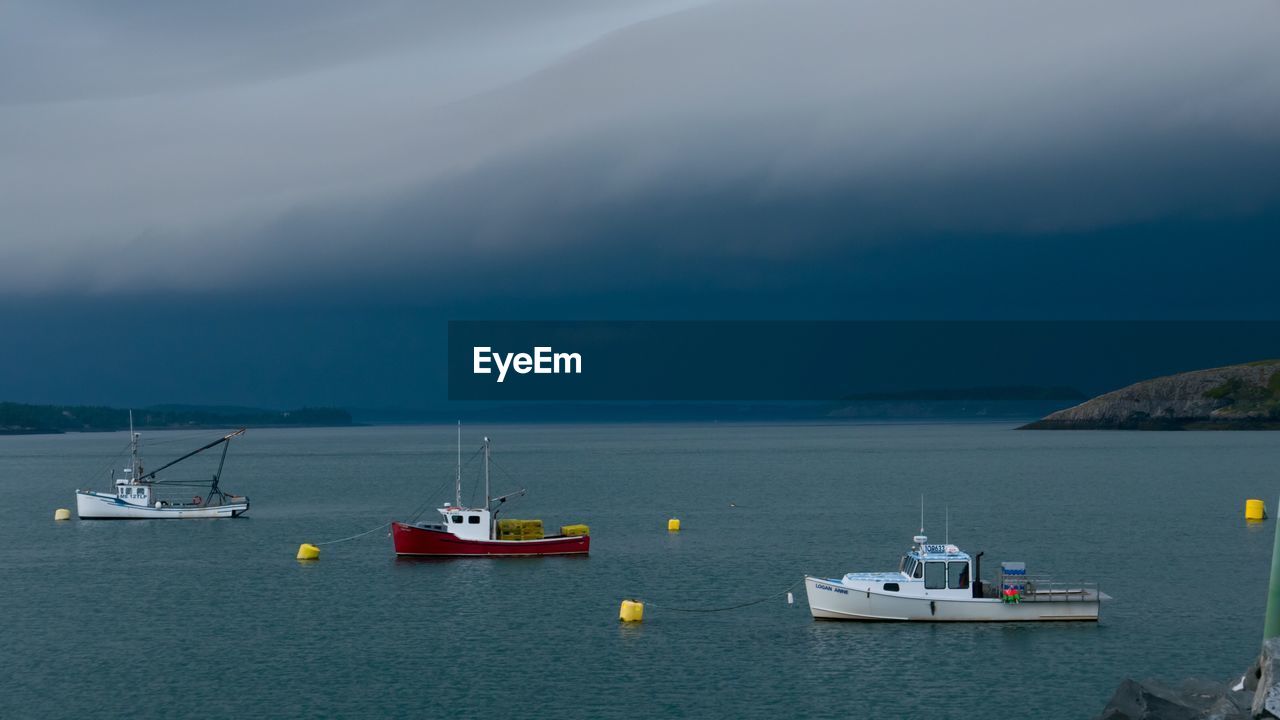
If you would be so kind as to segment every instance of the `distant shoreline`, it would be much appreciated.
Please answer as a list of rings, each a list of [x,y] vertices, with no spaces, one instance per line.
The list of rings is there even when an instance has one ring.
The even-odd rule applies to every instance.
[[[158,426],[136,426],[135,431],[148,431],[219,430],[242,427],[255,430],[268,429],[311,429],[341,427],[368,427],[381,426],[381,423],[352,423],[340,425],[317,424],[242,425],[233,423],[225,424]],[[100,434],[120,432],[126,432],[128,427],[107,429],[10,429],[0,428],[0,436],[64,435],[69,434]]]
[[[102,406],[39,405],[8,402],[0,402],[0,435],[64,434],[70,432],[118,432],[132,427],[137,430],[193,430],[234,427],[256,428],[323,427],[347,427],[356,425],[348,411],[342,409],[317,407],[282,410],[228,406],[161,405],[129,410]]]

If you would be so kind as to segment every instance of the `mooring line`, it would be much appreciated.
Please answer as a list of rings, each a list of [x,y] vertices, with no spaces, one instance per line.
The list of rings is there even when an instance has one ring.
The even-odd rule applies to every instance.
[[[388,522],[366,531],[348,537],[317,543],[313,543],[316,547],[343,542],[355,539],[372,533],[387,527],[392,523],[389,520]]]
[[[714,608],[684,608],[672,607],[651,602],[645,602],[650,607],[665,610],[678,612],[701,613],[708,613],[732,610],[759,604],[785,595],[796,587],[804,582],[804,578],[802,577],[781,591],[771,595],[747,602],[731,606]]]

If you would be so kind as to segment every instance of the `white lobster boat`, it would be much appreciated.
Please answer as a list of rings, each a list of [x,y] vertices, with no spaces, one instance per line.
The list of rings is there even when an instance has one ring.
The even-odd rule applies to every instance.
[[[131,467],[123,469],[123,477],[113,477],[113,494],[87,490],[76,490],[77,512],[79,519],[185,519],[238,517],[249,510],[249,498],[225,493],[218,486],[230,441],[246,432],[242,428],[172,461],[151,472],[144,472],[138,448],[140,433],[133,432],[131,415],[130,426]],[[159,480],[157,474],[182,461],[220,444],[224,446],[217,472],[210,481]],[[165,487],[208,487],[208,494],[177,498],[159,494]]]
[[[1025,574],[1025,564],[1018,562],[1002,563],[998,581],[994,586],[981,581],[980,573],[982,552],[973,558],[953,544],[929,544],[924,534],[913,538],[915,545],[902,557],[897,572],[850,573],[838,578],[805,577],[806,594],[814,618],[868,621],[981,622],[1074,621],[1098,621],[1100,601],[1106,597],[1094,583],[1063,583]]]

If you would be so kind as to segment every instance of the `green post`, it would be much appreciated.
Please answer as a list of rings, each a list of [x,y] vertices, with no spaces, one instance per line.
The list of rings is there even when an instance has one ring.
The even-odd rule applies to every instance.
[[[1280,636],[1280,521],[1277,520],[1275,538],[1273,549],[1264,630],[1264,641],[1274,637]],[[1280,504],[1276,504],[1279,509]]]

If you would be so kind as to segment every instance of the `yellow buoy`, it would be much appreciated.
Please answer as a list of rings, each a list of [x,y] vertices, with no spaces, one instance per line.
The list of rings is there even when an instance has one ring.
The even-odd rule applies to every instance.
[[[1264,501],[1260,499],[1247,499],[1245,509],[1245,519],[1251,521],[1260,521],[1266,519],[1265,505]]]
[[[67,520],[71,519],[71,514],[69,509],[63,508],[59,508],[55,510],[54,517],[55,521],[60,521]]]
[[[296,558],[298,560],[318,560],[320,552],[319,548],[315,545],[307,543],[303,543],[299,547]]]
[[[676,532],[680,531],[681,527],[681,523],[679,519],[675,518],[672,518],[668,520],[667,530],[671,532]]]
[[[622,602],[620,609],[619,620],[622,622],[633,622],[637,623],[642,622],[643,618],[644,604],[638,601],[627,599]]]

